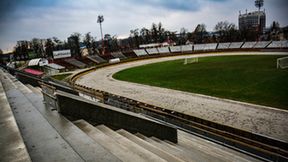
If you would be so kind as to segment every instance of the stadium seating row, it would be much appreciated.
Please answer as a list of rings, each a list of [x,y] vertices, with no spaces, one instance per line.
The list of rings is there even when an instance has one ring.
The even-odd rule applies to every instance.
[[[140,49],[135,49],[129,53],[130,55],[125,54],[125,52],[117,51],[119,52],[112,52],[111,55],[112,58],[118,58],[122,60],[123,59],[132,58],[131,54],[135,56],[132,57],[136,57],[144,56],[161,54],[176,53],[189,53],[195,51],[213,51],[217,50],[238,49],[263,49],[288,48],[288,40],[283,40],[285,41],[263,41],[255,42],[257,41],[249,42],[230,42],[218,43],[196,44],[192,45],[192,44],[177,46],[154,47],[148,48],[148,47]],[[94,55],[86,57],[90,60],[98,64],[106,62],[110,61],[109,60],[99,56],[100,55]],[[64,60],[68,63],[81,68],[85,67],[84,64],[79,63],[79,61],[71,60],[67,59],[69,60]]]
[[[212,51],[216,50],[233,49],[247,49],[276,48],[288,48],[288,41],[262,41],[258,42],[254,41],[255,42],[234,42],[216,43],[200,44],[176,46],[152,48],[139,49],[133,50],[136,55],[139,56],[151,55],[155,54],[176,53],[182,53],[196,51]]]

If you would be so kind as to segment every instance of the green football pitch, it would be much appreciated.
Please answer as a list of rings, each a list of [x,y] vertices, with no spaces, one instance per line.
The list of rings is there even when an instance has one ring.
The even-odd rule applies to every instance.
[[[216,57],[209,57],[199,58],[199,62],[184,65],[184,60],[179,60],[150,64],[123,70],[113,75],[115,79],[149,85],[173,89],[223,98],[257,104],[275,107],[277,108],[288,109],[288,69],[276,69],[276,59],[284,56],[218,56]]]

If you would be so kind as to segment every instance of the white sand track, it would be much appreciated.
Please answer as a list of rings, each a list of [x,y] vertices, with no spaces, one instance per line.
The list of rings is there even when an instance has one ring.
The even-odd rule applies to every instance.
[[[156,87],[127,82],[116,80],[112,78],[113,74],[124,69],[151,63],[180,59],[191,57],[224,56],[222,55],[288,55],[288,52],[271,52],[267,53],[261,52],[236,52],[232,53],[221,53],[193,55],[183,55],[144,60],[119,64],[102,68],[82,76],[76,81],[76,84],[84,85],[96,89],[109,92],[118,95],[127,97],[139,101],[183,113],[195,116],[212,121],[230,126],[252,132],[260,134],[288,142],[288,111],[276,109],[269,107],[262,106],[212,97],[185,92],[163,88]],[[275,69],[276,67],[276,61],[275,63]]]

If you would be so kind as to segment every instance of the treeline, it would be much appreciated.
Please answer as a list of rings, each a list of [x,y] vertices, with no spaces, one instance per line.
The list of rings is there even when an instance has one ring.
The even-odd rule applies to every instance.
[[[274,40],[287,39],[287,28],[280,28],[279,22],[273,22],[268,30],[263,33],[259,33],[255,28],[246,29],[239,31],[236,26],[236,25],[227,21],[221,21],[216,24],[213,32],[207,32],[205,24],[198,24],[195,29],[190,32],[185,28],[181,28],[179,32],[175,31],[175,33],[165,29],[161,23],[157,24],[153,23],[150,29],[144,28],[140,29],[136,29],[130,30],[130,37],[128,38],[130,47],[135,48],[139,47],[140,44],[161,43],[167,41],[172,41],[179,45],[190,43],[205,43],[226,42],[249,41],[255,41]]]
[[[115,51],[129,49],[139,48],[139,45],[143,44],[158,43],[166,42],[181,45],[191,43],[203,43],[226,42],[246,41],[267,40],[272,40],[287,39],[287,28],[280,28],[279,22],[273,22],[268,30],[263,34],[256,33],[258,32],[250,29],[239,31],[236,27],[236,25],[227,21],[221,21],[216,24],[213,32],[208,32],[205,24],[198,24],[195,29],[190,32],[185,28],[181,28],[179,32],[175,31],[170,31],[164,28],[161,22],[152,24],[151,28],[144,28],[130,30],[130,34],[128,38],[119,40],[116,36],[112,36],[109,34],[105,34],[103,42],[101,40],[96,42],[96,37],[93,37],[90,32],[87,33],[82,36],[80,33],[72,33],[66,40],[62,41],[56,37],[45,39],[39,39],[35,38],[30,41],[18,41],[14,51],[16,56],[24,58],[28,57],[29,53],[32,53],[36,55],[35,57],[52,57],[53,51],[60,50],[70,49],[72,55],[81,57],[81,46],[87,49],[89,55],[98,54],[103,54]]]

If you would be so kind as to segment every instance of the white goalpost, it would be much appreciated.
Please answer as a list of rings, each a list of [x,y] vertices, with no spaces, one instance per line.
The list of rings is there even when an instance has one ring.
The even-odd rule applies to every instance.
[[[184,61],[184,65],[190,64],[193,63],[198,63],[198,57],[195,57],[191,58],[185,58]]]
[[[277,61],[277,68],[279,68],[283,69],[288,68],[288,57],[281,57],[283,58],[278,58]]]

